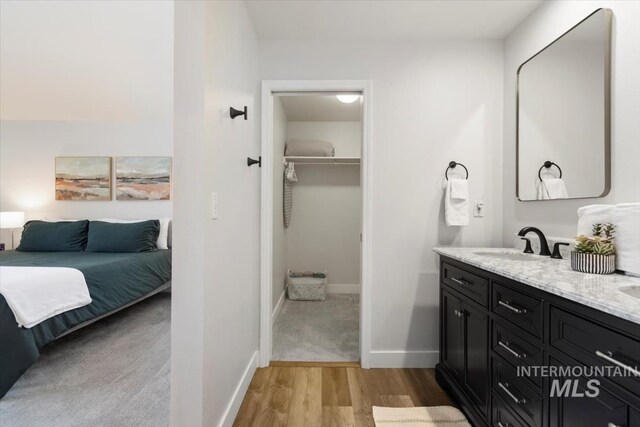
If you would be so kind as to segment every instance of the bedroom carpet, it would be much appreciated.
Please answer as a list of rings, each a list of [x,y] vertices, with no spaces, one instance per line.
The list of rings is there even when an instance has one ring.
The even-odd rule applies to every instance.
[[[44,349],[39,360],[25,373],[0,402],[0,425],[16,427],[58,426],[62,427],[91,426],[127,427],[132,426],[169,426],[170,368],[170,293],[162,292],[116,314],[70,334]]]
[[[359,294],[330,294],[325,301],[294,301],[286,300],[273,328],[273,342],[272,361],[321,361],[326,362],[359,361]]]

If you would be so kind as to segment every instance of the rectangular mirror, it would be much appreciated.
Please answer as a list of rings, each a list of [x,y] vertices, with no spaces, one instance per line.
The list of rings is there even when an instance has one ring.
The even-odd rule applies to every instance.
[[[603,197],[610,191],[610,73],[612,12],[607,9],[598,9],[521,65],[518,70],[517,81],[517,198],[522,201]]]

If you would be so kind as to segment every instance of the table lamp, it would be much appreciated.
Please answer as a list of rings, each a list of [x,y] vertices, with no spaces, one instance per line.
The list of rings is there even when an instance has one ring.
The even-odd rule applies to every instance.
[[[11,239],[12,249],[15,249],[14,236],[14,229],[23,227],[25,220],[25,216],[24,212],[0,212],[0,229],[9,229],[11,234]]]

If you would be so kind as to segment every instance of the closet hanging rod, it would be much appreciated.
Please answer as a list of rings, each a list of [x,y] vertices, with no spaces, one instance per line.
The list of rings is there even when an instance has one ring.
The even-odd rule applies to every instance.
[[[294,156],[288,156],[283,159],[283,164],[286,165],[290,162],[300,165],[360,165],[360,159],[355,157],[316,157]]]

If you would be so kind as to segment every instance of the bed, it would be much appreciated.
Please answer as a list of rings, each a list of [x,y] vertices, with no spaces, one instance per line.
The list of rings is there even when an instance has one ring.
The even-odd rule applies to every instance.
[[[84,274],[92,302],[88,305],[59,314],[27,329],[18,326],[15,316],[2,295],[0,297],[0,398],[4,396],[11,387],[20,377],[39,357],[41,348],[62,336],[170,287],[171,274],[171,249],[165,249],[152,252],[132,253],[64,252],[32,252],[4,251],[0,252],[0,266],[67,267],[78,269]]]

